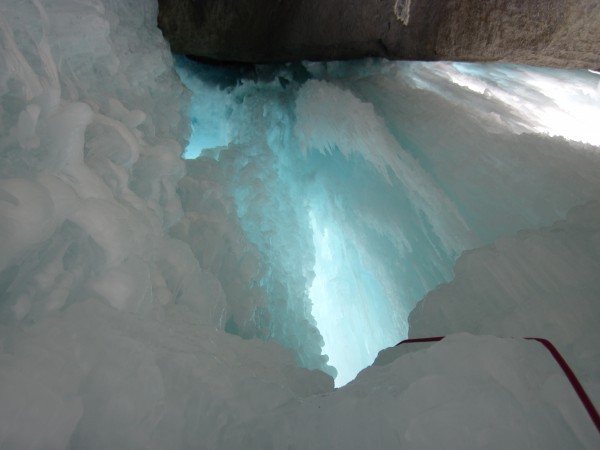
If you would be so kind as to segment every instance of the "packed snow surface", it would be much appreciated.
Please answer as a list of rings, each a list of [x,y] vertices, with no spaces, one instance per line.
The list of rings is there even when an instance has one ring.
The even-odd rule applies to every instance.
[[[157,5],[154,0],[9,0],[0,3],[0,449],[357,448],[598,448],[599,437],[558,366],[539,343],[518,339],[524,336],[549,337],[564,355],[595,402],[600,403],[600,127],[600,78],[595,73],[500,65],[369,61],[295,64],[273,67],[209,67],[172,56],[156,25]],[[404,345],[377,353],[404,338],[449,334],[436,345]]]

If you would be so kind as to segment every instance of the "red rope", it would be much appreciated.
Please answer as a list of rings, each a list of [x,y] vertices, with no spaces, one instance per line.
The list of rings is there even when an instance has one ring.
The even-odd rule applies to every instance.
[[[589,397],[573,371],[557,349],[551,342],[546,339],[540,338],[524,338],[527,340],[532,340],[541,343],[550,353],[563,371],[581,402],[588,413],[598,432],[600,433],[600,416],[593,403]],[[402,341],[395,346],[410,343],[435,342],[441,341],[445,336],[435,337],[408,339]]]

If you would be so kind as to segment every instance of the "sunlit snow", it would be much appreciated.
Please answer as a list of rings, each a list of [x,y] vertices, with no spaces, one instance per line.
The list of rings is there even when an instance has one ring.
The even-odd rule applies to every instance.
[[[525,68],[517,66],[494,67],[491,71],[485,66],[475,66],[467,64],[456,63],[444,65],[439,71],[447,74],[452,82],[494,100],[498,100],[511,108],[518,114],[531,131],[548,134],[552,136],[561,136],[567,139],[600,146],[600,131],[597,125],[600,100],[600,76],[593,72],[579,71],[577,75],[540,68]]]

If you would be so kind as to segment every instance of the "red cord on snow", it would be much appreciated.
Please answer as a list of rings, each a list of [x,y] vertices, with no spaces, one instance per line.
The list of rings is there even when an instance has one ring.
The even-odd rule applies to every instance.
[[[600,415],[575,374],[561,354],[551,342],[546,339],[540,338],[525,338],[523,339],[536,341],[542,344],[549,352],[563,371],[581,402],[588,413],[598,432],[600,433]],[[446,336],[438,336],[440,337],[416,338],[403,340],[395,346],[411,343],[434,342],[441,341]]]

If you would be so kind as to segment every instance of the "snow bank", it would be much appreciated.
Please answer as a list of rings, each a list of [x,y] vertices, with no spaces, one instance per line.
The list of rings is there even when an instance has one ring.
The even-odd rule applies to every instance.
[[[230,428],[224,439],[224,448],[301,448],[310,449],[333,448],[404,448],[408,449],[481,448],[501,449],[510,448],[594,448],[598,441],[597,431],[567,380],[549,353],[537,342],[472,335],[463,333],[450,336],[426,349],[399,348],[387,362],[371,367],[360,373],[356,380],[340,390],[284,406],[267,415]]]
[[[243,307],[227,301],[231,285],[224,289],[218,278],[201,266],[189,245],[168,235],[168,231],[184,214],[176,186],[185,174],[180,145],[186,141],[188,120],[182,113],[189,97],[174,71],[172,55],[155,24],[157,6],[155,1],[39,1],[5,2],[0,5],[0,444],[1,448],[213,448],[224,424],[266,411],[291,399],[332,389],[330,376],[297,368],[292,354],[273,344],[243,340],[223,332],[228,310]]]
[[[600,204],[593,202],[582,206],[573,208],[566,219],[543,229],[522,231],[514,236],[501,238],[492,245],[464,253],[455,265],[455,276],[451,283],[442,285],[432,291],[418,304],[409,317],[411,337],[446,335],[458,331],[499,336],[542,336],[552,341],[572,367],[597,405],[600,400],[600,360],[598,320],[600,316],[598,301],[600,284]]]

